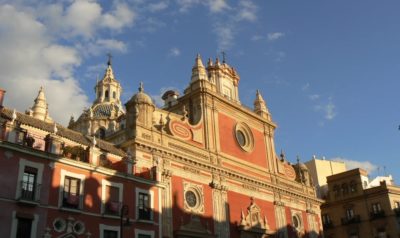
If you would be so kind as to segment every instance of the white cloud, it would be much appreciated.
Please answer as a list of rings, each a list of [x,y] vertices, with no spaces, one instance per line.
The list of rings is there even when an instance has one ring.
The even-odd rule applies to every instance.
[[[236,20],[241,21],[241,20],[254,21],[258,18],[257,17],[256,13],[258,8],[254,3],[249,0],[241,0],[239,3],[238,10],[238,14]]]
[[[251,37],[251,40],[254,41],[258,41],[264,39],[264,37],[260,35],[255,35]]]
[[[281,32],[276,32],[272,33],[268,33],[267,38],[270,41],[275,41],[285,36],[285,34]]]
[[[168,55],[171,56],[176,57],[180,55],[181,53],[180,49],[175,47],[174,47],[170,49]]]
[[[233,25],[225,24],[226,25],[220,24],[216,24],[214,27],[214,31],[216,34],[217,35],[218,51],[222,51],[227,50],[232,47],[234,38],[234,34]]]
[[[319,99],[320,97],[320,95],[318,94],[313,94],[308,96],[310,100],[314,101],[315,100]]]
[[[102,22],[105,27],[116,30],[121,30],[122,28],[132,26],[133,23],[136,15],[135,13],[127,4],[117,1],[112,11],[103,15],[102,18]]]
[[[331,99],[329,99],[329,102],[325,104],[321,105],[316,105],[315,108],[316,111],[320,111],[324,112],[324,115],[325,119],[330,120],[334,119],[336,116],[337,115],[336,108],[335,104],[333,103]]]
[[[149,4],[148,7],[149,11],[152,12],[158,12],[163,10],[167,8],[168,7],[168,3],[165,1],[161,1],[161,2]]]
[[[127,51],[127,46],[124,42],[114,39],[97,39],[97,40],[85,42],[84,44],[77,44],[77,48],[86,56],[88,56],[92,55],[96,56],[110,52],[115,52],[126,53]]]
[[[197,5],[202,4],[203,6],[207,6],[212,13],[218,13],[230,8],[228,4],[227,5],[226,0],[181,0],[177,0],[177,4],[179,5],[179,12],[184,13],[188,12],[188,10],[196,6]]]
[[[225,0],[208,0],[208,6],[210,11],[214,13],[220,12],[226,9],[229,9],[229,7]]]
[[[48,36],[46,26],[36,20],[34,16],[26,12],[23,12],[10,5],[0,6],[0,32],[5,32],[8,34],[0,34],[0,53],[5,60],[0,65],[0,70],[2,74],[0,77],[0,84],[7,90],[5,106],[15,108],[20,111],[24,111],[33,105],[33,101],[40,86],[44,86],[49,105],[50,114],[53,118],[62,123],[66,123],[68,119],[68,114],[79,114],[84,106],[88,105],[88,98],[80,88],[76,80],[72,77],[74,68],[80,64],[81,60],[78,53],[74,48],[53,43]]]
[[[179,5],[179,10],[181,13],[185,13],[188,12],[189,9],[202,2],[199,0],[177,0],[177,4]]]
[[[0,5],[0,55],[5,59],[0,66],[0,85],[7,90],[5,105],[23,112],[32,106],[40,86],[44,86],[47,100],[49,104],[50,116],[60,123],[66,124],[71,114],[77,116],[81,114],[83,108],[90,104],[85,93],[81,88],[78,81],[74,75],[76,68],[80,66],[85,56],[108,51],[127,52],[127,47],[124,42],[114,39],[107,39],[99,36],[99,32],[105,30],[111,30],[110,32],[118,33],[122,28],[132,26],[135,14],[127,5],[119,1],[114,1],[111,10],[104,12],[99,3],[91,0],[77,0],[75,1],[61,1],[55,4],[45,5],[40,3],[35,5],[31,2],[16,2]]]
[[[70,2],[61,2],[54,4],[47,5],[34,9],[39,18],[50,28],[54,36],[60,34],[65,38],[69,39],[75,37],[82,37],[86,39],[91,39],[98,29],[110,29],[115,31],[119,31],[123,28],[132,26],[134,22],[136,14],[128,5],[119,1],[114,1],[111,11],[104,12],[100,4],[95,1],[87,0],[75,0]]]
[[[346,168],[349,170],[357,168],[361,168],[365,170],[369,173],[370,173],[378,169],[378,166],[368,161],[362,161],[350,160],[345,158],[339,157],[335,157],[330,160],[343,162],[346,164]]]

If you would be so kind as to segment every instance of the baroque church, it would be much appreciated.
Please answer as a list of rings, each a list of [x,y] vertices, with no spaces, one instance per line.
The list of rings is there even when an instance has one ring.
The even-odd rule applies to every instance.
[[[5,90],[0,90],[1,122],[0,147],[0,175],[3,189],[0,193],[1,222],[0,227],[7,237],[100,237],[104,238],[131,237],[139,238],[178,237],[264,238],[269,237],[322,237],[322,227],[320,215],[321,200],[317,198],[307,167],[303,163],[291,164],[282,152],[279,156],[275,150],[274,132],[277,127],[260,92],[255,92],[253,109],[242,105],[239,96],[240,77],[237,71],[224,61],[209,59],[205,67],[199,54],[195,59],[190,79],[183,93],[171,90],[163,94],[164,106],[158,107],[146,92],[143,83],[139,84],[138,91],[123,105],[120,99],[122,88],[114,73],[109,59],[104,76],[94,87],[96,98],[90,108],[84,110],[78,118],[71,118],[67,128],[52,120],[47,109],[53,105],[46,100],[44,87],[40,89],[32,107],[23,113],[2,104],[6,94]]]

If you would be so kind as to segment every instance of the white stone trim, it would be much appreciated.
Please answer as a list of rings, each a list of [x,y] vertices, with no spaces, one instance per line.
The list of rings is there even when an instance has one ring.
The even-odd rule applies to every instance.
[[[108,230],[117,231],[118,235],[117,237],[120,237],[120,227],[118,226],[112,226],[101,224],[99,226],[100,236],[98,237],[103,238],[104,238],[104,230]]]
[[[59,197],[58,206],[62,208],[62,204],[64,187],[65,178],[66,176],[76,178],[81,180],[79,193],[80,197],[79,204],[79,209],[82,209],[83,207],[83,197],[84,193],[85,175],[83,174],[79,174],[67,171],[63,169],[61,169],[60,178]]]
[[[44,164],[40,163],[34,162],[24,159],[21,158],[19,161],[19,166],[17,183],[16,190],[15,199],[19,199],[21,195],[21,183],[23,176],[25,168],[26,167],[32,167],[37,169],[38,171],[36,179],[36,185],[38,184],[42,184],[42,179]],[[39,193],[35,193],[35,201],[37,201],[40,197],[40,191],[39,189]]]
[[[103,214],[105,211],[105,205],[107,201],[105,200],[106,194],[106,186],[108,186],[117,187],[119,190],[118,200],[122,205],[123,195],[123,184],[121,183],[113,182],[103,179],[102,180],[101,198],[102,203],[101,204],[101,213]]]
[[[16,211],[13,211],[12,214],[12,221],[11,226],[10,237],[16,237],[17,234],[18,220]],[[38,219],[39,221],[39,217],[37,214],[33,214],[34,219],[33,217],[31,228],[31,234],[30,238],[36,238]]]
[[[147,194],[150,196],[150,200],[151,216],[151,220],[154,220],[154,192],[150,190],[140,189],[142,188],[136,188],[135,191],[135,219],[138,220],[139,220],[139,211],[138,207],[139,203],[139,193],[142,193]]]
[[[184,181],[183,184],[184,190],[183,192],[184,208],[186,211],[198,213],[203,214],[205,209],[204,200],[204,195],[203,186],[201,185],[196,184]],[[192,191],[196,196],[197,201],[197,205],[194,207],[189,206],[186,200],[186,192],[189,192],[187,191]]]
[[[140,234],[146,235],[150,235],[152,237],[150,238],[154,238],[155,232],[153,231],[143,230],[139,229],[135,229],[135,238],[138,238]]]

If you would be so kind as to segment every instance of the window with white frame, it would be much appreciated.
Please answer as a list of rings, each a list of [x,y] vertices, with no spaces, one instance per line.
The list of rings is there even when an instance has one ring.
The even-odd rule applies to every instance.
[[[12,214],[12,216],[11,237],[22,238],[32,238],[36,237],[37,230],[38,216],[37,214],[21,213],[14,211]]]
[[[145,220],[149,221],[153,220],[153,210],[154,200],[153,191],[152,191],[136,188],[136,219],[139,220]]]
[[[40,199],[40,188],[41,184],[44,165],[41,163],[37,163],[23,159],[20,159],[19,164],[18,181],[16,195],[16,199],[26,201],[38,202]]]
[[[118,226],[111,226],[102,224],[101,223],[99,227],[100,229],[100,238],[119,238],[120,236],[120,227]]]
[[[154,231],[143,230],[139,229],[135,229],[135,238],[154,238]]]
[[[83,195],[84,187],[85,175],[73,173],[62,169],[61,172],[60,189],[60,193],[59,206],[64,208],[73,209],[82,209],[83,205]]]
[[[103,179],[102,182],[102,214],[110,215],[114,215],[118,216],[120,214],[120,210],[122,206],[123,194],[123,184],[121,183],[117,183],[108,181]]]

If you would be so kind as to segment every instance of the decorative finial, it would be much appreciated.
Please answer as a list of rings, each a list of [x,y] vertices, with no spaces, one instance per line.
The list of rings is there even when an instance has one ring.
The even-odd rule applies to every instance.
[[[254,197],[250,197],[251,203],[252,206],[254,203]]]
[[[223,57],[223,59],[222,63],[226,63],[226,52],[222,51],[221,53]]]
[[[110,66],[112,62],[111,63],[112,57],[111,53],[107,53],[108,59],[107,65],[109,65]]]
[[[299,164],[300,163],[300,159],[298,155],[297,156],[297,163]]]
[[[57,134],[58,130],[56,123],[54,123],[53,132],[55,134]]]
[[[140,91],[138,92],[143,92],[144,91],[143,82],[140,82],[138,90]]]
[[[95,136],[93,136],[92,143],[92,147],[95,147],[97,143]]]
[[[15,119],[17,119],[17,117],[16,110],[14,109],[11,117],[12,121],[11,119],[11,123],[14,123]]]

